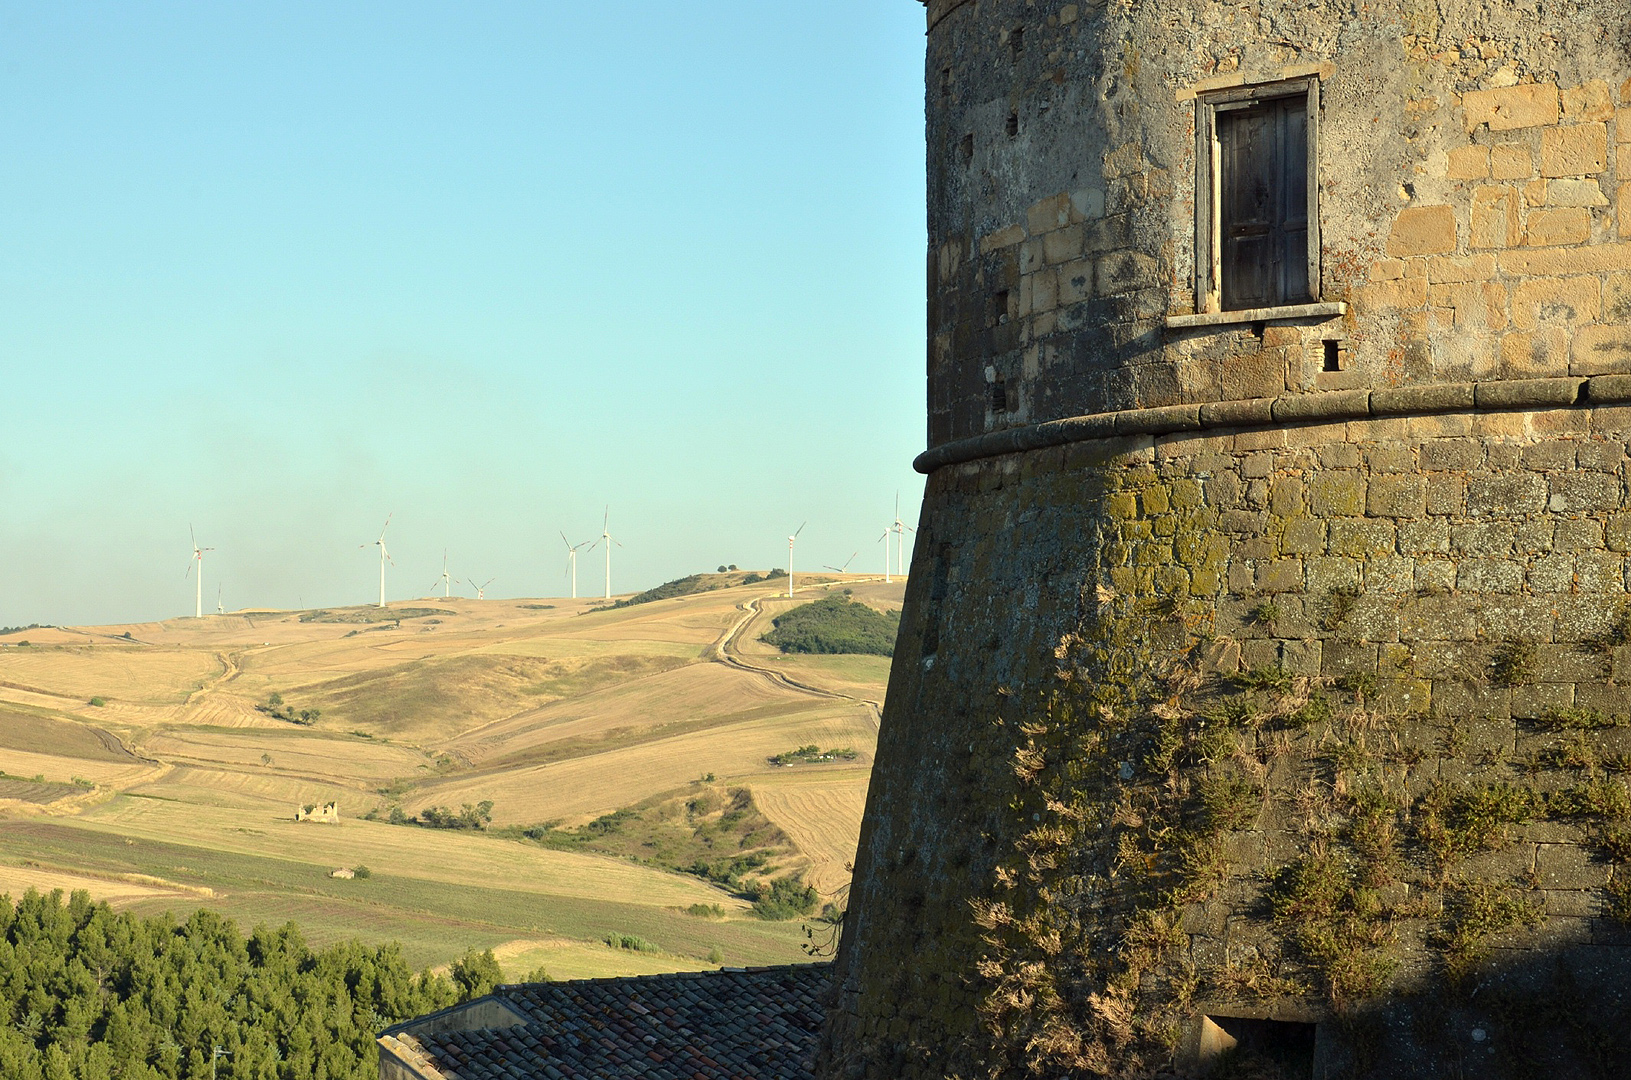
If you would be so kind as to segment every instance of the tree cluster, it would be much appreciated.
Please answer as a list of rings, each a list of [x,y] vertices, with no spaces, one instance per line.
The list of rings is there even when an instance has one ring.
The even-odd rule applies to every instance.
[[[376,1035],[388,1025],[486,993],[500,977],[491,953],[471,954],[452,966],[451,977],[412,972],[395,944],[375,946],[352,941],[313,951],[292,922],[277,930],[258,925],[246,938],[231,920],[201,909],[179,924],[172,916],[140,917],[92,902],[86,893],[43,895],[31,890],[16,903],[0,895],[0,1075],[11,1080],[200,1080],[211,1077],[214,1048],[225,1052],[213,1063],[218,1080],[374,1080],[378,1073]]]

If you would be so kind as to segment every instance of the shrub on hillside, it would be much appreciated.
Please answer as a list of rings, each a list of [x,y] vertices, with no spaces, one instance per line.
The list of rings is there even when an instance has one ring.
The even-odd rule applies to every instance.
[[[899,613],[885,614],[869,606],[850,600],[848,590],[842,593],[832,593],[820,600],[796,607],[773,620],[773,630],[763,635],[762,640],[786,653],[825,654],[860,654],[892,656],[899,625]]]
[[[810,914],[815,911],[819,903],[819,893],[795,874],[758,885],[753,898],[753,911],[759,917],[767,920],[782,921]]]
[[[428,828],[459,830],[484,830],[491,821],[491,814],[494,804],[491,800],[484,800],[477,804],[463,804],[459,812],[446,807],[430,806],[420,811],[416,821]]]

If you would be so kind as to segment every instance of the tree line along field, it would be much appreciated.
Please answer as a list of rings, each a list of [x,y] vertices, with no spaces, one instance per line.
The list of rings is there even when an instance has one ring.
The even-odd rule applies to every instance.
[[[819,579],[803,579],[797,602],[771,596],[783,582],[745,584],[737,575],[705,575],[704,590],[603,611],[595,601],[430,599],[374,608],[257,612],[99,628],[32,628],[0,638],[0,893],[76,888],[139,916],[207,908],[248,928],[295,921],[312,944],[399,941],[403,962],[416,969],[491,947],[510,979],[544,968],[561,977],[799,961],[805,939],[800,921],[760,918],[775,880],[808,882],[821,904],[842,901],[864,801],[889,661],[881,656],[785,656],[759,640],[778,614],[826,594]],[[881,612],[899,611],[904,583],[828,578]],[[770,759],[809,744],[854,749],[854,758],[778,767]],[[295,822],[296,809],[335,802],[339,823]],[[606,944],[636,938],[651,949]]]

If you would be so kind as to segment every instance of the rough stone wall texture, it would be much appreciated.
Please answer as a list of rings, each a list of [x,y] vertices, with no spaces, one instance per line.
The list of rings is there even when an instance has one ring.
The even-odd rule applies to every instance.
[[[1359,8],[1284,3],[1061,3],[1056,0],[930,0],[926,67],[929,159],[928,483],[821,1062],[826,1076],[1137,1075],[1194,1064],[1201,1015],[1319,1021],[1315,1076],[1618,1076],[1631,1056],[1631,697],[1631,474],[1630,470],[1631,184],[1631,59],[1621,3],[1385,0]],[[1320,78],[1321,299],[1345,310],[1241,324],[1182,325],[1194,310],[1196,93],[1310,73]],[[1325,371],[1327,340],[1341,342],[1341,369]]]
[[[1544,4],[1387,2],[1360,8],[1284,3],[1077,4],[982,0],[937,9],[927,45],[929,189],[929,441],[933,445],[1005,426],[1111,410],[1308,391],[1551,374],[1631,371],[1631,189],[1619,182],[1631,163],[1631,71],[1623,7],[1612,0]],[[1195,311],[1195,92],[1313,72],[1323,77],[1320,137],[1321,300],[1348,303],[1346,315],[1271,326],[1164,331],[1164,317]],[[1323,371],[1323,340],[1343,342],[1345,371]],[[1010,406],[993,413],[989,385],[1002,376]]]

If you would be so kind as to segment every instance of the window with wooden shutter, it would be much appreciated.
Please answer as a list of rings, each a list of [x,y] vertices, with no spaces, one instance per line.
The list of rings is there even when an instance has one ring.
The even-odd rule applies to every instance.
[[[1319,233],[1317,203],[1317,127],[1319,104],[1318,79],[1301,80],[1221,91],[1197,98],[1197,312],[1240,311],[1304,305],[1319,300]]]

